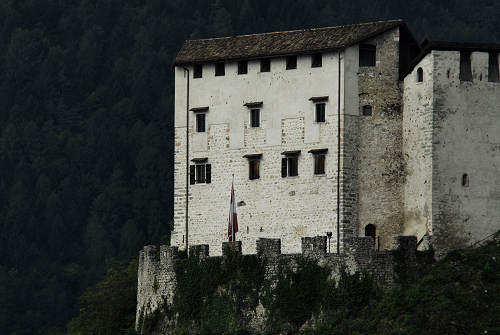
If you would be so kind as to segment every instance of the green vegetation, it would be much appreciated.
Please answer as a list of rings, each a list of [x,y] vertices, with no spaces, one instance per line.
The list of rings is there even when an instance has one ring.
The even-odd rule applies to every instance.
[[[289,333],[305,335],[340,334],[495,334],[500,332],[500,244],[497,240],[477,249],[456,250],[439,262],[432,261],[432,253],[420,253],[420,267],[401,280],[400,284],[390,291],[384,292],[378,287],[371,276],[358,273],[350,275],[342,271],[337,282],[330,278],[328,270],[309,260],[301,260],[292,268],[284,264],[279,264],[274,272],[275,284],[263,279],[264,264],[260,264],[255,257],[236,257],[224,264],[221,258],[200,262],[194,259],[184,261],[176,271],[187,283],[179,286],[174,304],[169,311],[164,310],[149,318],[142,334],[150,334],[167,319],[171,321],[174,314],[180,317],[175,334],[250,334],[247,315],[258,305],[258,298],[267,311],[263,317],[267,334]]]
[[[259,292],[264,280],[264,266],[256,255],[244,255],[231,254],[226,258],[211,258],[201,261],[192,257],[179,262],[175,270],[178,284],[172,310],[178,317],[179,326],[187,328],[198,328],[210,333],[220,334],[229,330],[241,327],[246,323],[247,319],[245,312],[256,308],[259,300]]]
[[[69,320],[79,314],[77,298],[90,286],[102,279],[109,267],[117,261],[130,261],[144,244],[168,243],[171,226],[173,201],[173,80],[172,62],[184,39],[335,25],[395,18],[405,19],[420,39],[426,34],[436,39],[450,39],[500,42],[500,2],[488,0],[426,0],[403,3],[395,0],[312,0],[308,1],[244,0],[14,0],[5,0],[0,2],[0,198],[0,331],[4,334],[29,335],[61,332]]]
[[[68,324],[68,335],[83,335],[106,334],[112,335],[122,333],[133,334],[134,332],[137,290],[137,262],[135,259],[129,264],[117,264],[112,266],[102,280],[95,285],[87,289],[80,298],[80,314]]]

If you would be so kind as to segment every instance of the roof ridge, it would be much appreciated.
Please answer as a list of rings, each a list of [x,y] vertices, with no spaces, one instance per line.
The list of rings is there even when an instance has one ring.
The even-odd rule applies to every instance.
[[[262,33],[244,34],[237,35],[231,36],[220,37],[197,39],[189,39],[184,42],[205,41],[211,41],[218,40],[231,39],[240,37],[257,36],[263,35],[282,34],[298,32],[315,31],[325,30],[335,28],[341,28],[359,26],[367,25],[371,25],[379,23],[401,23],[405,21],[402,19],[395,19],[391,20],[383,20],[368,22],[353,24],[341,25],[337,26],[321,27],[316,28],[300,29],[281,31],[266,32]]]

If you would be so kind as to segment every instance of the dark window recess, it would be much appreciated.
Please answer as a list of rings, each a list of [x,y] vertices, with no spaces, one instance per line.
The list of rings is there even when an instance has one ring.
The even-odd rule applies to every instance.
[[[468,174],[463,174],[462,177],[462,186],[467,187],[469,186],[469,178]]]
[[[292,157],[287,157],[288,161],[288,176],[298,176],[298,157],[296,156]]]
[[[282,177],[285,177],[298,176],[298,157],[296,156],[288,156],[290,157],[282,158]]]
[[[196,131],[199,132],[205,132],[205,126],[206,114],[204,113],[197,113],[196,116]]]
[[[418,68],[417,73],[417,82],[423,82],[423,70],[422,68]]]
[[[196,165],[196,183],[205,183],[205,165],[203,164],[199,164],[201,165]]]
[[[264,58],[266,59],[261,59],[260,66],[260,71],[263,72],[270,72],[271,64],[271,59],[269,58]]]
[[[220,62],[215,64],[215,76],[224,76],[225,74],[225,64],[224,62]]]
[[[362,107],[362,115],[365,116],[371,116],[372,114],[372,106],[368,105],[366,105]]]
[[[496,52],[490,52],[489,55],[488,77],[488,81],[491,82],[500,82],[499,60],[499,54]]]
[[[311,67],[315,68],[316,67],[322,67],[322,53],[311,54]]]
[[[251,127],[260,127],[260,109],[252,109],[250,110],[251,118]]]
[[[256,159],[250,159],[249,162],[249,178],[250,180],[259,179],[259,172],[260,160]]]
[[[313,155],[314,159],[314,174],[316,175],[325,174],[325,154],[315,154]]]
[[[190,168],[190,184],[201,183],[211,183],[211,164],[198,164],[196,165],[191,165]]]
[[[316,105],[315,103],[316,111],[316,122],[325,122],[325,103],[317,103]]]
[[[238,74],[247,74],[248,72],[248,61],[239,61],[238,64]]]
[[[375,225],[371,224],[369,224],[365,226],[365,236],[374,237],[376,237],[376,229]]]
[[[471,52],[469,52],[461,51],[463,52],[460,52],[460,70],[459,79],[462,81],[472,81],[471,57]]]
[[[372,45],[362,44],[360,44],[359,49],[359,66],[366,67],[371,67],[376,65],[376,46]]]
[[[196,64],[198,65],[194,65],[193,72],[193,78],[202,78],[202,74],[203,68],[202,64]]]
[[[286,70],[296,69],[297,67],[297,56],[287,56],[286,59]]]

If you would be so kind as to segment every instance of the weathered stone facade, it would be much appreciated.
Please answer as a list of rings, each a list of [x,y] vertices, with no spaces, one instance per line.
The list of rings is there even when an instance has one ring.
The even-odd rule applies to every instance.
[[[272,280],[277,266],[287,264],[293,267],[303,258],[314,259],[321,266],[329,268],[333,277],[339,276],[342,267],[351,273],[358,272],[366,272],[372,274],[380,284],[386,287],[393,286],[395,275],[395,266],[398,261],[396,252],[407,266],[412,267],[416,266],[416,237],[396,237],[393,244],[397,249],[390,251],[376,251],[373,237],[353,237],[345,240],[345,252],[341,254],[327,252],[327,239],[325,235],[316,237],[302,237],[301,242],[301,253],[291,254],[281,254],[281,239],[269,239],[261,238],[256,241],[256,250],[258,257],[266,259],[266,279]],[[163,304],[171,306],[177,285],[175,267],[175,262],[179,261],[178,247],[157,246],[146,246],[140,253],[139,259],[136,328],[141,328],[140,322]],[[263,331],[265,310],[260,310],[249,313],[254,316],[249,320],[248,327],[254,330]],[[189,251],[190,256],[202,260],[209,257],[209,245],[192,245]],[[224,242],[222,249],[222,257],[230,253],[241,253],[242,248],[241,241],[235,242]],[[172,325],[169,330],[165,330],[162,334],[169,334],[176,325]]]
[[[238,210],[239,229],[238,240],[243,241],[243,253],[255,253],[254,245],[258,238],[281,238],[285,253],[300,251],[300,237],[333,233],[332,248],[337,249],[337,232],[341,251],[344,240],[363,235],[366,225],[373,224],[376,228],[378,248],[389,248],[393,237],[400,233],[403,220],[402,187],[404,180],[404,162],[402,158],[402,123],[399,58],[400,28],[396,27],[362,42],[376,46],[376,65],[371,67],[359,67],[359,44],[334,52],[322,52],[322,67],[311,68],[311,55],[299,55],[296,70],[285,70],[285,57],[271,58],[271,72],[259,72],[260,60],[248,60],[248,74],[237,75],[237,62],[225,62],[225,76],[216,77],[214,63],[203,64],[203,78],[190,78],[189,107],[208,107],[206,114],[207,132],[196,132],[195,113],[190,111],[189,133],[190,139],[189,160],[205,157],[212,168],[211,184],[189,184],[189,244],[209,244],[214,254],[221,254],[220,243],[227,239],[227,221],[231,180],[233,174]],[[176,68],[175,185],[173,244],[185,249],[186,193],[186,119],[187,73],[182,66]],[[281,177],[282,152],[301,150],[298,159],[298,177]],[[243,104],[257,101],[263,103],[260,108],[261,124],[256,129],[250,126],[249,109]],[[314,158],[310,149],[327,149],[324,174],[314,174]],[[260,154],[260,179],[249,180],[249,162],[244,156],[250,154]],[[315,103],[308,99],[312,97],[327,97],[325,122],[315,122]],[[373,116],[362,116],[362,107],[369,103],[373,109]],[[187,66],[192,77],[193,66]],[[337,206],[340,211],[337,223]],[[337,190],[338,177],[341,185]]]
[[[471,49],[471,60],[472,80],[460,80],[460,50],[432,50],[415,66],[413,71],[405,78],[404,117],[404,130],[405,152],[408,162],[408,176],[405,191],[405,233],[415,234],[419,237],[425,234],[432,235],[432,244],[439,253],[456,248],[465,247],[494,233],[500,229],[500,150],[500,82],[489,82],[488,77],[489,53],[496,55],[498,65],[498,53]],[[421,68],[423,72],[423,81],[418,83],[417,72]]]

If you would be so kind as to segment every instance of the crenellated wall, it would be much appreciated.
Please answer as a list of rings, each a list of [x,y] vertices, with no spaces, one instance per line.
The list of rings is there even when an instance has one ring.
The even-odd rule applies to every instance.
[[[344,247],[344,252],[340,254],[328,252],[327,236],[301,237],[301,253],[295,254],[281,254],[281,239],[260,238],[256,242],[257,256],[264,261],[266,268],[266,279],[272,279],[279,265],[286,264],[294,268],[304,258],[316,260],[320,266],[330,268],[332,278],[338,278],[343,267],[350,273],[361,272],[366,272],[374,275],[376,281],[384,287],[391,287],[394,282],[396,259],[396,252],[400,255],[399,259],[403,259],[407,266],[415,266],[416,237],[412,236],[396,236],[393,244],[397,248],[393,250],[376,251],[373,237],[357,237],[346,239]],[[149,315],[163,304],[172,305],[177,283],[175,268],[175,263],[181,259],[177,247],[161,246],[147,246],[140,252],[138,274],[138,287],[136,321],[136,328],[140,327],[139,322]],[[189,256],[202,260],[209,257],[209,245],[192,245],[189,250]],[[242,254],[242,241],[235,242],[223,242],[222,247],[222,257],[226,257],[232,253]],[[261,316],[265,314],[261,312],[255,314],[250,322],[253,328],[261,328],[264,321]]]

